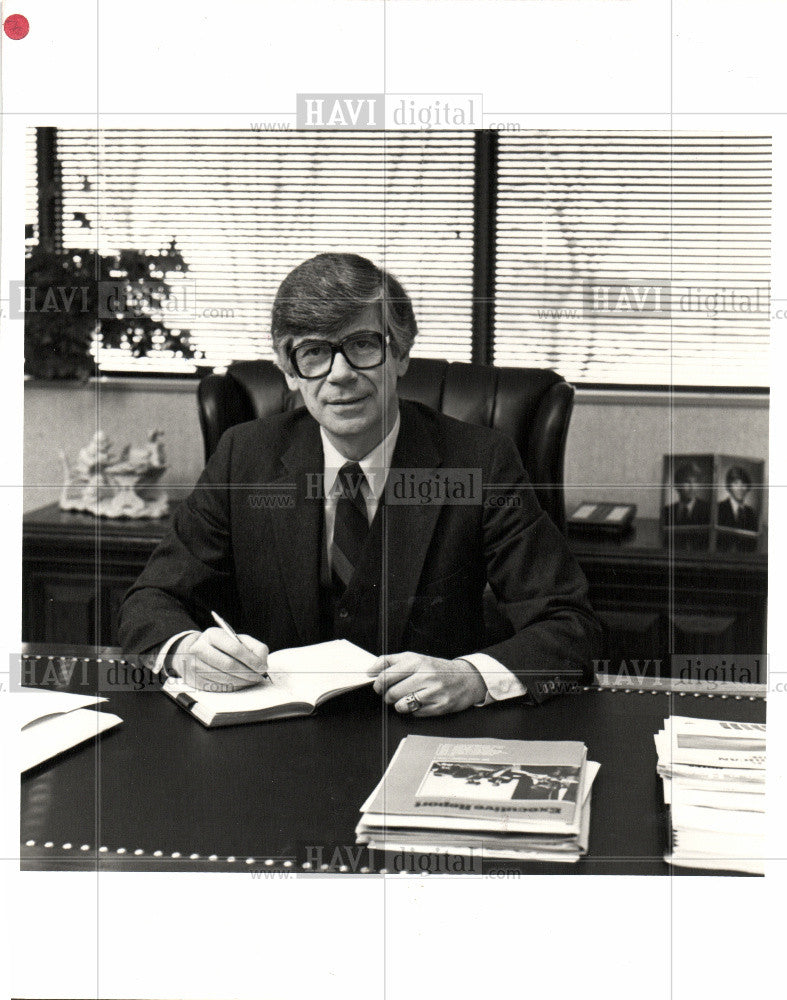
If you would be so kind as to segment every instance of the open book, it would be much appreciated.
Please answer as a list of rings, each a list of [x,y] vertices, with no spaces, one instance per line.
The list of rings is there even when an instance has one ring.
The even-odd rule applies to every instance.
[[[311,714],[323,702],[337,695],[372,682],[366,671],[377,657],[346,640],[334,640],[313,645],[276,651],[268,656],[269,680],[262,680],[260,684],[234,692],[211,692],[193,688],[180,678],[169,677],[162,689],[181,706],[206,726],[210,727],[278,719]]]

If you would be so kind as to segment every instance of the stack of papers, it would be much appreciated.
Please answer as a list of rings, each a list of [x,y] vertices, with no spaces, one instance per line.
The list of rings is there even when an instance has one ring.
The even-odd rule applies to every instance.
[[[665,801],[671,810],[672,850],[664,858],[670,863],[686,867],[728,870],[764,875],[766,724],[708,720],[672,716],[655,738],[658,757],[658,772],[663,781]]]
[[[122,720],[114,714],[94,711],[91,706],[107,700],[106,698],[40,689],[25,689],[10,698],[12,715],[20,734],[20,770],[25,771],[119,724]]]
[[[587,761],[586,745],[578,742],[543,742],[408,736],[401,742],[380,783],[361,808],[362,818],[356,829],[356,842],[383,851],[468,855],[483,859],[575,862],[588,851],[590,789],[600,765]]]

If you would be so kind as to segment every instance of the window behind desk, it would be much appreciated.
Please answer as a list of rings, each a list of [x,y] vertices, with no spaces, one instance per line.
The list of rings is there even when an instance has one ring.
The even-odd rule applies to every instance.
[[[96,247],[105,255],[129,247],[154,251],[175,241],[189,271],[166,278],[184,307],[171,318],[191,331],[192,344],[205,354],[199,363],[211,367],[236,359],[271,355],[268,334],[272,301],[281,280],[291,268],[316,252],[349,249],[382,262],[401,278],[413,298],[421,328],[418,349],[423,354],[466,360],[470,355],[473,227],[473,133],[282,132],[274,134],[243,130],[117,130],[85,131],[61,129],[57,134],[57,156],[62,183],[62,241],[65,248]],[[193,370],[194,364],[164,356],[135,359],[121,351],[103,352],[100,367],[113,371]]]
[[[500,365],[529,363],[553,367],[574,382],[735,386],[767,386],[768,356],[771,188],[771,140],[766,136],[614,132],[602,133],[551,132],[502,136],[499,153],[494,361]]]
[[[356,250],[393,270],[413,296],[421,330],[416,354],[508,365],[551,366],[579,385],[766,387],[769,317],[770,139],[765,136],[655,132],[417,131],[91,130],[57,129],[36,177],[35,141],[29,142],[28,245],[45,226],[52,245],[111,253],[130,248],[154,253],[175,243],[189,270],[166,277],[181,308],[170,320],[190,330],[197,363],[159,351],[139,359],[122,350],[100,351],[100,368],[107,373],[187,373],[267,354],[270,306],[278,284],[290,268],[317,251]]]

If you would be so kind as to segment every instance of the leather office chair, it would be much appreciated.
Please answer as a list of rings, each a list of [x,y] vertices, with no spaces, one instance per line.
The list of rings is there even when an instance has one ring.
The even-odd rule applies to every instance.
[[[550,369],[502,368],[434,359],[412,358],[406,375],[399,381],[399,392],[402,398],[423,403],[445,414],[470,423],[493,427],[508,434],[515,442],[542,506],[561,530],[565,531],[565,508],[563,490],[563,475],[565,444],[573,404],[574,388],[559,375]],[[224,374],[211,374],[202,379],[198,388],[199,414],[207,460],[214,451],[223,432],[235,424],[295,408],[301,403],[300,394],[290,392],[280,371],[271,360],[233,362]]]

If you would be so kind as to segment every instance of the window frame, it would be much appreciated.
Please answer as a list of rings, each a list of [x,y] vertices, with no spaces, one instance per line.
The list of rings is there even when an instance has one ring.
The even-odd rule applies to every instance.
[[[496,265],[498,189],[498,162],[500,131],[496,129],[474,129],[472,301],[471,328],[471,364],[492,364],[495,325]],[[62,209],[62,183],[57,155],[57,127],[36,127],[36,164],[39,243],[51,251],[63,250]],[[698,394],[770,396],[770,386],[732,386],[580,382],[576,389],[648,393]],[[108,378],[198,381],[215,370],[216,365],[195,363],[195,371],[131,371],[102,368],[98,378]]]

